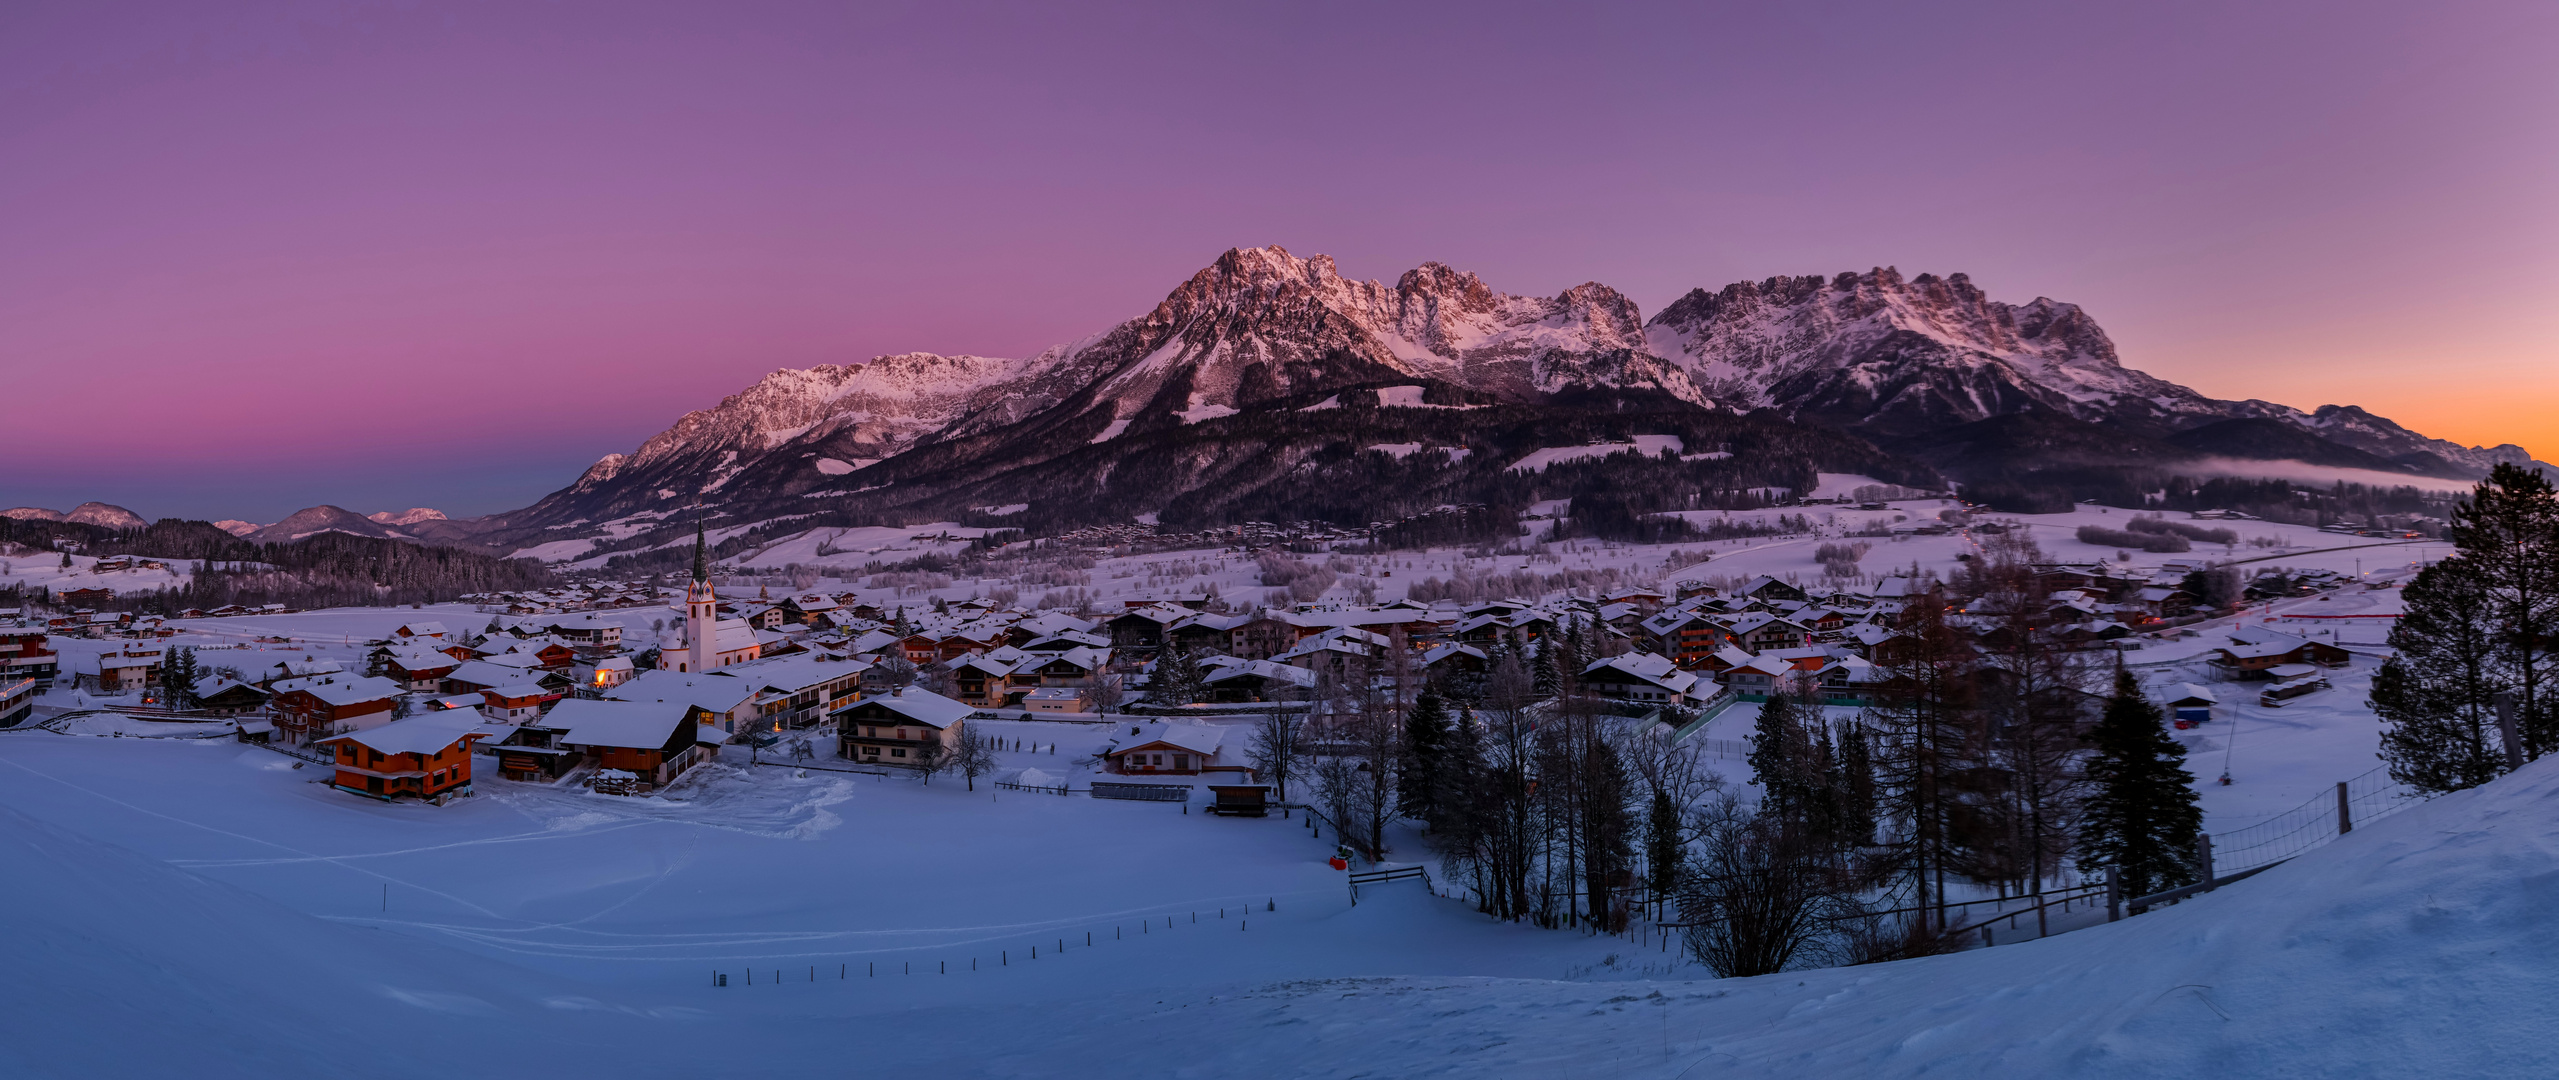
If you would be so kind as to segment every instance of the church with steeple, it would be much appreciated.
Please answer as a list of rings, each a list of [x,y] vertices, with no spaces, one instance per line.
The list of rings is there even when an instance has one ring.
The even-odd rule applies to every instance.
[[[721,619],[709,572],[710,566],[705,533],[698,521],[691,580],[687,587],[679,638],[661,643],[658,667],[664,670],[693,673],[707,672],[759,658],[762,646],[753,628],[743,619]]]

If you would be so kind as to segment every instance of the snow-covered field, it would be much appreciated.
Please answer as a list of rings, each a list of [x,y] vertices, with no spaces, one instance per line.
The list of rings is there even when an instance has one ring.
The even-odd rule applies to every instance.
[[[707,767],[664,799],[623,799],[500,781],[448,808],[379,804],[329,791],[283,756],[238,744],[9,734],[0,747],[0,900],[12,914],[0,957],[18,976],[0,990],[0,1073],[19,1075],[381,1076],[480,1075],[1064,1077],[1083,1076],[2540,1076],[2559,1066],[2559,977],[2546,883],[2559,877],[2559,763],[2387,818],[2261,877],[2162,912],[2027,944],[1894,964],[1711,982],[1640,942],[1493,924],[1412,884],[1370,890],[1356,908],[1299,821],[1217,819],[1168,805],[1111,803],[776,768]]]
[[[29,590],[42,589],[56,592],[104,587],[121,594],[177,587],[191,579],[196,560],[164,559],[165,569],[138,568],[98,571],[98,557],[69,555],[70,566],[65,567],[63,554],[29,550],[13,556],[0,556],[0,587],[15,585]]]

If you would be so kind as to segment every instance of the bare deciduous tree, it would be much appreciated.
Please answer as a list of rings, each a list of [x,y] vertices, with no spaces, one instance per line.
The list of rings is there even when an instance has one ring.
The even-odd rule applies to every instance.
[[[1305,767],[1301,718],[1294,712],[1284,708],[1273,708],[1261,714],[1252,727],[1247,753],[1257,772],[1276,786],[1278,800],[1285,802],[1288,798],[1289,781],[1302,774]]]
[[[970,791],[974,791],[974,779],[994,772],[999,764],[994,741],[964,722],[961,732],[949,755],[948,768],[962,775]]]

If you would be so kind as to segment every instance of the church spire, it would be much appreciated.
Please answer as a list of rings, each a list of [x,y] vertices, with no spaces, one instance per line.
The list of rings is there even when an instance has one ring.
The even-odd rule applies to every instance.
[[[709,567],[706,539],[701,522],[697,518],[697,536],[693,557],[692,580],[696,582],[707,582]]]

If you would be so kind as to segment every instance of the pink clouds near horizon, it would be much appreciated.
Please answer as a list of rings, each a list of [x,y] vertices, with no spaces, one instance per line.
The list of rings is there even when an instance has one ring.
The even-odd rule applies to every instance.
[[[3,444],[27,467],[0,502],[119,501],[149,515],[270,518],[314,502],[483,513],[519,506],[769,370],[917,349],[1019,356],[1135,316],[1224,248],[1273,242],[1379,279],[1434,258],[1527,294],[1602,280],[1654,310],[1692,286],[1883,265],[1969,274],[1999,297],[2080,302],[2115,336],[2129,364],[2221,396],[2361,404],[2435,435],[2559,452],[2559,329],[2548,322],[2554,81],[2540,50],[2559,18],[2543,5],[1767,6],[1003,6],[570,4],[19,5],[0,20],[0,369],[11,389]]]

